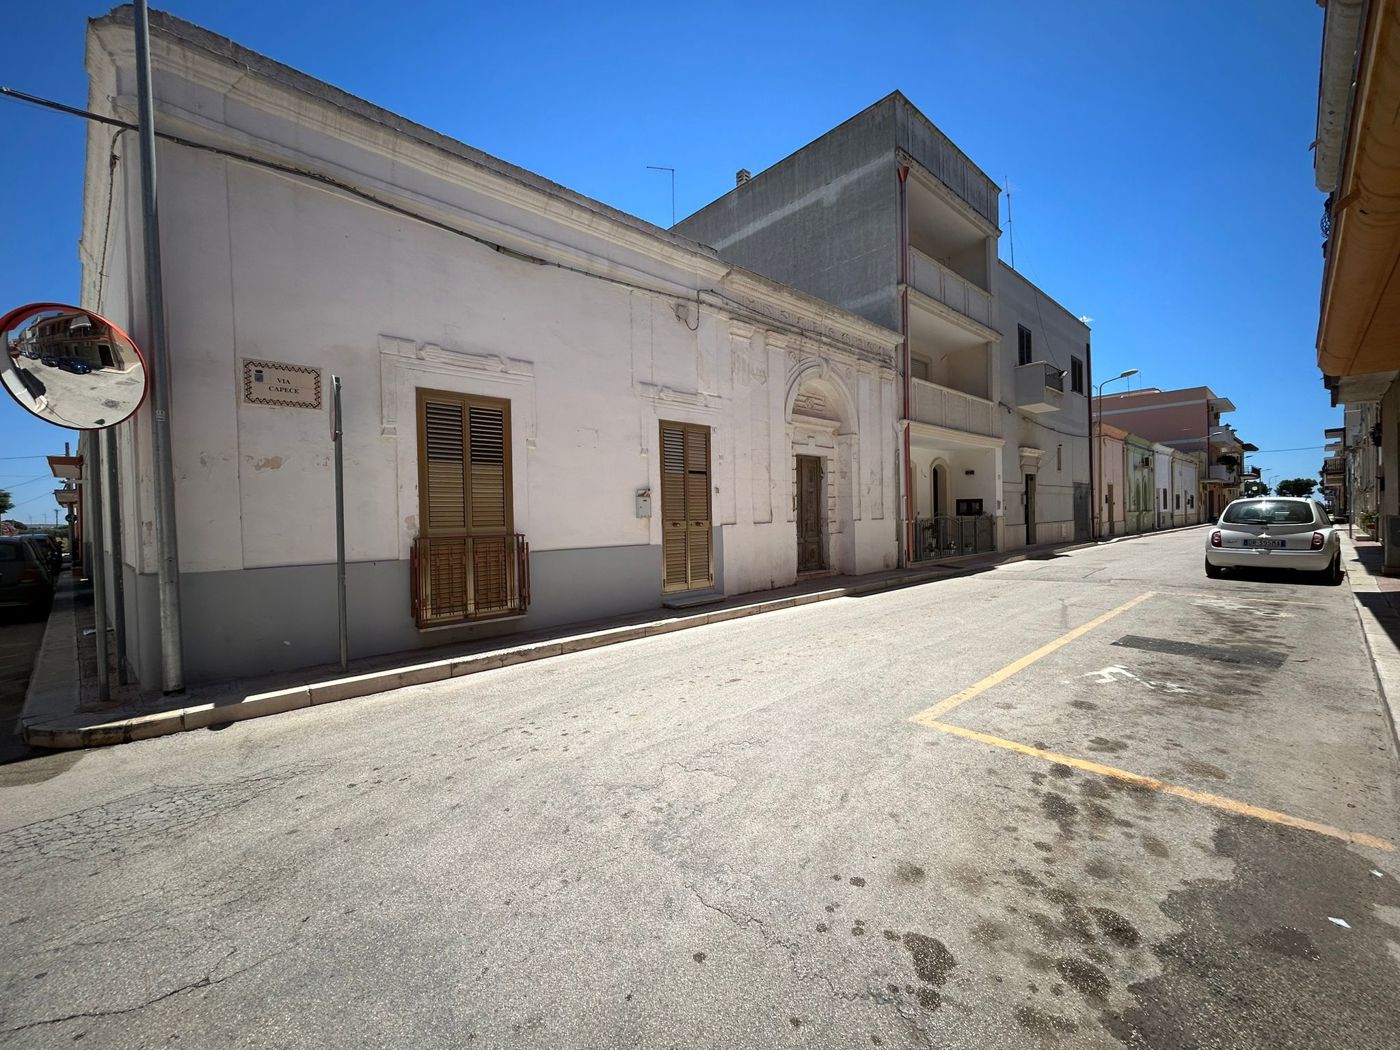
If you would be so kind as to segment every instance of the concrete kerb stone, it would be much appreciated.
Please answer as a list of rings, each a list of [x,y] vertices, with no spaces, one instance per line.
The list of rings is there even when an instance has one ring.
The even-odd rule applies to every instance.
[[[1358,592],[1379,594],[1383,591],[1361,563],[1350,537],[1343,537],[1343,545],[1348,555],[1347,582],[1352,593],[1353,604],[1361,629],[1391,731],[1392,744],[1400,750],[1400,652],[1378,613],[1368,608],[1358,597]],[[1400,623],[1400,614],[1391,613],[1389,617]]]
[[[102,746],[204,728],[366,696],[629,641],[843,597],[868,594],[952,578],[974,571],[969,565],[963,573],[953,566],[944,566],[931,571],[816,591],[643,624],[588,632],[554,641],[526,644],[497,651],[362,674],[248,696],[232,703],[209,703],[89,726],[28,722],[23,727],[26,741],[34,746],[59,749]],[[1000,564],[1026,559],[1026,554],[1010,554],[991,563]],[[1068,551],[1097,545],[1086,543],[1052,549]]]

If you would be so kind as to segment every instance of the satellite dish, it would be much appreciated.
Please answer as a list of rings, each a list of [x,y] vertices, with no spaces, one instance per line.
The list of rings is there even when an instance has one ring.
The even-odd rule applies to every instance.
[[[21,307],[0,318],[0,382],[20,406],[45,422],[75,430],[101,430],[128,419],[140,406],[147,390],[147,374],[143,356],[128,335],[112,322],[91,311],[56,303],[38,303]]]

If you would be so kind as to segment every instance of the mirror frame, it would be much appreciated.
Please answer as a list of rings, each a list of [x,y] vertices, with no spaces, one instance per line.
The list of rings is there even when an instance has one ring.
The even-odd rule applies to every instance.
[[[123,338],[136,354],[145,375],[141,397],[132,411],[117,422],[93,427],[79,427],[46,419],[23,404],[4,382],[0,382],[0,386],[23,411],[44,423],[64,429],[85,432],[94,432],[106,430],[132,420],[145,404],[151,387],[150,367],[145,355],[138,345],[125,330],[96,311],[58,302],[36,302],[11,310],[0,318],[0,335],[9,330],[12,325],[25,316],[49,310],[56,310],[80,312],[98,318],[112,330]],[[8,346],[4,349],[8,355]]]

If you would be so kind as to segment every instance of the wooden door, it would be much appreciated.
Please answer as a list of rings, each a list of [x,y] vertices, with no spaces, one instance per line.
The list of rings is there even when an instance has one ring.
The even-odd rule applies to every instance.
[[[822,461],[819,457],[800,456],[796,458],[798,492],[797,505],[798,572],[816,571],[825,568],[822,503]]]
[[[1036,475],[1028,473],[1025,477],[1026,542],[1028,546],[1035,544],[1035,513]]]
[[[663,592],[709,587],[713,584],[711,540],[710,428],[698,425],[661,422],[661,503],[663,554]]]

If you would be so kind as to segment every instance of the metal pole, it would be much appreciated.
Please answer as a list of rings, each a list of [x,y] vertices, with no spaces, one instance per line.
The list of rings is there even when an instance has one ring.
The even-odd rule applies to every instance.
[[[128,683],[126,641],[126,622],[124,596],[124,556],[116,434],[114,426],[105,430],[105,445],[104,454],[107,476],[107,497],[110,509],[112,583],[114,616],[116,665],[118,683],[124,685]]]
[[[170,429],[170,366],[165,326],[156,180],[156,150],[149,45],[149,24],[146,0],[135,0],[135,38],[138,84],[139,134],[148,332],[146,337],[152,404],[152,430],[160,633],[163,691],[167,694],[183,692],[184,684],[172,446]]]
[[[346,591],[346,574],[343,451],[341,380],[339,376],[332,376],[333,398],[334,477],[337,557],[337,581],[339,657],[342,671],[348,670],[348,629]]]
[[[104,538],[102,496],[102,462],[100,436],[94,434],[90,442],[88,456],[91,466],[85,485],[91,519],[92,563],[89,570],[93,591],[96,666],[99,700],[105,702],[111,700],[107,640],[107,619],[104,562]]]

